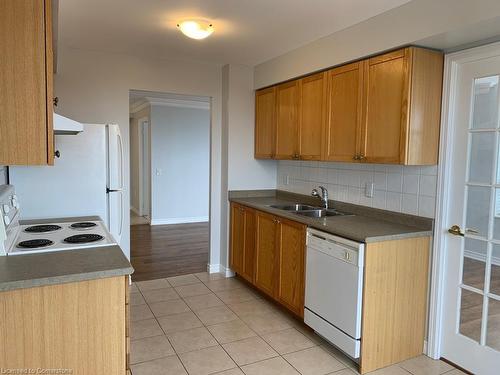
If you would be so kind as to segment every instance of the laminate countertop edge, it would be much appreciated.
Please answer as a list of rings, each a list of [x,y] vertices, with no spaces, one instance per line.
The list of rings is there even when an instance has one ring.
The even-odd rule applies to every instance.
[[[135,271],[118,245],[103,247],[32,254],[8,256],[0,257],[0,292],[5,291],[84,281],[105,278],[130,275]]]
[[[229,198],[229,201],[249,207],[307,225],[309,227],[352,240],[363,243],[371,243],[388,241],[419,237],[427,237],[432,236],[433,232],[432,230],[396,223],[358,214],[350,216],[338,216],[323,218],[312,218],[303,216],[290,212],[270,207],[272,205],[296,203],[274,197],[245,197],[243,198]]]

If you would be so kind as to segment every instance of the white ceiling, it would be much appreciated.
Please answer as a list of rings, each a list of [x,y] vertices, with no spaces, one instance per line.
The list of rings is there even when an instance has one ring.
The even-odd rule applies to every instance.
[[[130,54],[152,58],[202,61],[219,64],[230,63],[253,66],[320,38],[406,3],[411,0],[202,0],[64,0],[59,2],[59,45],[75,48]],[[176,29],[176,24],[180,19],[191,18],[207,18],[214,23],[215,33],[204,41],[189,40]]]

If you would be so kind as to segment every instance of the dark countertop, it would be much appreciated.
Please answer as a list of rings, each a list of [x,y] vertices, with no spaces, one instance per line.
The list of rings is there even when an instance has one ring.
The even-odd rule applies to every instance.
[[[386,211],[337,202],[332,202],[332,207],[345,212],[355,213],[353,216],[337,216],[322,218],[312,218],[298,215],[291,212],[269,207],[271,205],[294,203],[305,203],[310,204],[315,202],[316,207],[320,205],[319,200],[311,201],[309,197],[277,192],[274,196],[261,196],[267,194],[256,194],[233,192],[228,200],[305,224],[310,227],[349,239],[360,242],[368,243],[432,235],[432,219],[421,218],[408,215],[393,213]]]
[[[133,274],[134,270],[118,245],[104,247],[62,251],[58,251],[35,254],[0,256],[0,291],[26,288],[74,282]]]

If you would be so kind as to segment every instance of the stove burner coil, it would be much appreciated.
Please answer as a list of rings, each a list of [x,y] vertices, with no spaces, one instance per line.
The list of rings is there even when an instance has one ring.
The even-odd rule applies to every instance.
[[[103,239],[104,239],[104,237],[100,235],[96,234],[89,234],[85,233],[87,234],[80,234],[71,236],[64,239],[64,242],[69,243],[75,244],[82,243],[87,243],[99,241]]]
[[[31,239],[33,240],[28,240],[20,242],[17,246],[21,248],[37,248],[50,246],[54,244],[54,242],[50,240],[46,239]]]
[[[48,225],[36,225],[25,228],[24,232],[33,233],[40,233],[51,232],[56,231],[62,229],[62,227],[58,225],[46,224]]]
[[[71,228],[76,229],[84,229],[91,228],[97,226],[97,224],[93,222],[78,222],[70,225]]]

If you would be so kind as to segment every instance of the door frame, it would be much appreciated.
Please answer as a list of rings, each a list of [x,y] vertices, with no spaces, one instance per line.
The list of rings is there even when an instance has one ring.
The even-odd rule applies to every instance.
[[[145,153],[149,159],[149,166],[150,164],[151,153],[150,142],[150,121],[149,117],[145,116],[138,119],[137,124],[138,137],[139,141],[138,143],[139,157],[138,169],[139,179],[139,215],[144,216],[151,217],[151,204],[149,204],[149,213],[144,212],[144,204],[146,189],[146,182],[144,178],[144,172],[147,164],[145,158]],[[144,151],[144,131],[143,131],[145,122],[147,123],[148,139],[147,138],[148,149]],[[149,193],[147,198],[151,202],[150,196],[151,194],[151,177],[149,174]]]
[[[500,41],[482,46],[464,50],[445,55],[442,109],[440,133],[439,158],[438,170],[435,220],[432,253],[431,286],[429,300],[428,338],[426,353],[431,358],[437,359],[441,358],[441,345],[443,325],[443,316],[445,284],[446,260],[445,248],[447,237],[446,215],[449,203],[449,194],[445,194],[450,190],[452,168],[450,163],[452,152],[452,147],[448,147],[448,141],[453,138],[454,126],[455,101],[459,69],[460,65],[466,63],[492,57],[495,53],[500,55]]]

